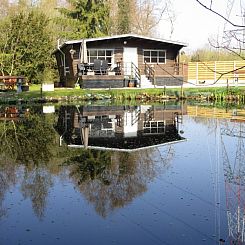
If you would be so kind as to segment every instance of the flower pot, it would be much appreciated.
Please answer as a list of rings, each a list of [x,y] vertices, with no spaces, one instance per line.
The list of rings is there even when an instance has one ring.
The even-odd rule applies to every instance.
[[[130,87],[134,87],[135,85],[133,81],[129,81],[128,86]]]
[[[21,85],[21,91],[25,92],[23,91],[29,91],[29,85]]]

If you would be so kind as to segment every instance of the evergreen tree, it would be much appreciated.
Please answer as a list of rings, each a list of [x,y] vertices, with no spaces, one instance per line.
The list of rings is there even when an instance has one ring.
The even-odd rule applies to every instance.
[[[109,15],[109,6],[106,0],[68,0],[71,6],[71,9],[65,8],[61,8],[60,11],[62,13],[68,18],[67,23],[71,24],[70,25],[70,36],[69,35],[69,28],[66,34],[66,38],[75,37],[79,38],[83,37],[88,38],[101,36],[108,35]]]
[[[118,27],[118,32],[119,34],[123,34],[130,33],[131,32],[132,20],[130,16],[131,16],[131,0],[118,0],[118,21],[117,19]]]

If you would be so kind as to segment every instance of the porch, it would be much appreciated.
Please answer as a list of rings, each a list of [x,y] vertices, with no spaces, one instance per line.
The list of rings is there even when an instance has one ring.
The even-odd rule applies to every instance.
[[[160,86],[178,86],[183,84],[183,77],[184,69],[182,64],[178,65],[166,65],[164,66],[156,64],[155,66],[150,65],[145,62],[145,64],[138,67],[132,62],[128,63],[123,63],[125,64],[118,63],[113,66],[99,66],[92,64],[77,64],[77,76],[79,80],[80,86],[83,88],[114,88],[133,87],[148,88]],[[103,61],[100,61],[102,65]]]

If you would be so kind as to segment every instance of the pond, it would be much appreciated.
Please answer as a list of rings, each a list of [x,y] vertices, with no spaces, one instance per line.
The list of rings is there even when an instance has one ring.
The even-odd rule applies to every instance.
[[[42,105],[30,107],[26,105],[0,107],[0,245],[25,244],[84,244],[88,245],[131,244],[151,245],[160,244],[174,245],[193,244],[245,244],[244,221],[245,194],[244,190],[245,162],[244,140],[245,134],[245,111],[242,107],[224,108],[207,104],[203,106],[174,102],[155,105]]]

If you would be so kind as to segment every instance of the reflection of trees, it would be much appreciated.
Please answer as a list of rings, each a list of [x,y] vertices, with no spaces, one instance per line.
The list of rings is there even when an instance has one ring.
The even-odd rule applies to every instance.
[[[5,121],[0,124],[0,153],[4,153],[11,156],[12,158],[17,159],[24,163],[31,161],[37,163],[41,161],[46,161],[52,156],[51,151],[55,136],[55,132],[53,128],[48,124],[45,121],[41,116],[31,116],[20,121]]]
[[[53,129],[52,122],[48,122],[45,117],[37,115],[24,118],[18,121],[4,121],[0,123],[0,160],[2,163],[0,170],[0,203],[4,200],[4,195],[9,187],[14,183],[17,169],[13,162],[18,161],[19,163],[24,165],[24,173],[23,180],[21,184],[21,189],[25,198],[29,197],[31,199],[34,212],[39,218],[43,217],[49,188],[52,184],[50,170],[54,171],[54,167],[49,162],[54,153],[57,148],[55,148],[55,130]],[[7,159],[3,165],[2,159]],[[0,217],[2,212],[4,211],[0,209]]]
[[[36,214],[38,218],[42,218],[44,215],[45,208],[49,189],[52,185],[52,179],[51,174],[47,172],[47,170],[40,167],[38,168],[34,168],[33,170],[29,171],[25,171],[24,179],[21,185],[21,189],[23,194],[25,198],[29,197],[32,202],[32,205],[34,213]]]
[[[105,184],[109,184],[103,173],[106,171],[107,167],[109,167],[110,163],[110,155],[112,155],[108,152],[89,150],[87,151],[83,151],[82,154],[74,157],[71,157],[69,161],[70,163],[74,163],[73,167],[71,171],[71,176],[78,180],[79,185],[84,182],[87,181],[95,179],[99,179]]]
[[[6,161],[6,159],[0,157],[0,218],[6,214],[6,211],[3,206],[3,202],[4,200],[5,194],[12,185],[15,184],[16,180],[16,176],[15,172],[16,166],[10,162]]]
[[[89,201],[93,203],[97,212],[104,217],[116,208],[122,207],[147,190],[147,183],[152,180],[156,173],[155,167],[150,155],[152,155],[152,151],[148,150],[137,152],[133,154],[121,152],[106,152],[90,150],[83,150],[82,154],[74,158],[70,159],[71,175],[74,180],[77,183],[80,190]]]

